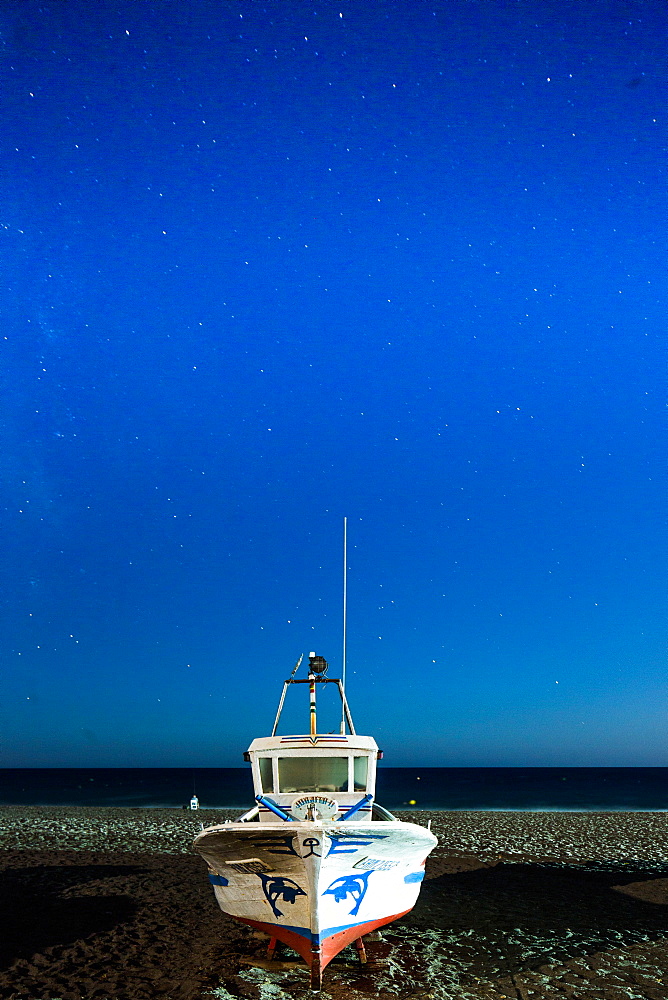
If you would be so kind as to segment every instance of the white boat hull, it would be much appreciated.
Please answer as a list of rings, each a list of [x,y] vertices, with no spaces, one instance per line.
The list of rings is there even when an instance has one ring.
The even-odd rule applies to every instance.
[[[424,873],[424,862],[438,841],[430,831],[414,824],[397,821],[379,822],[349,820],[344,822],[236,823],[208,827],[196,839],[193,846],[209,864],[209,875],[220,908],[232,917],[258,928],[297,951],[312,968],[312,983],[319,986],[321,971],[345,945],[407,913],[416,903]]]

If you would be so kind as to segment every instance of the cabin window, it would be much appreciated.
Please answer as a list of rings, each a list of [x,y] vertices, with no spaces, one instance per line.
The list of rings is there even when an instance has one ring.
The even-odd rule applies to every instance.
[[[272,758],[258,758],[261,783],[263,792],[274,792],[272,768]]]
[[[354,758],[354,791],[366,791],[368,775],[368,758],[365,756]]]
[[[281,792],[335,792],[348,790],[348,758],[322,757],[285,757],[278,760],[279,774],[279,784]]]

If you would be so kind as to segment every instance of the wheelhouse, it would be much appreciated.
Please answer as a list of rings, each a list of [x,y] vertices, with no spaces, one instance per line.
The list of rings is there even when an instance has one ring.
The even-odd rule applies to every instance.
[[[246,755],[251,764],[255,795],[270,798],[279,807],[288,811],[295,800],[309,793],[321,793],[335,799],[340,813],[344,813],[366,795],[370,796],[368,802],[359,812],[359,819],[370,814],[375,793],[376,763],[379,753],[375,739],[363,736],[322,734],[259,738],[254,740]],[[269,808],[261,805],[259,819],[274,822],[276,818]]]
[[[359,819],[370,819],[375,791],[376,761],[381,755],[374,739],[356,734],[341,680],[326,677],[328,663],[323,657],[310,652],[307,680],[294,678],[303,658],[299,658],[291,676],[284,684],[271,736],[255,739],[244,756],[251,763],[255,793],[260,821],[274,822],[277,815],[285,819],[295,818],[289,815],[294,802],[309,796],[319,796],[313,806],[323,815],[323,808],[333,818],[358,814]],[[279,736],[277,731],[287,691],[293,684],[309,684],[310,734]],[[328,684],[335,684],[341,699],[342,711],[340,733],[317,733],[316,687]]]

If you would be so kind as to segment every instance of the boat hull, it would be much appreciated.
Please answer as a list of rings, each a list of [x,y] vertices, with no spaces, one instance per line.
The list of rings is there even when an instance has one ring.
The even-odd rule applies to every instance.
[[[320,962],[322,970],[344,948],[351,943],[410,912],[410,908],[402,912],[346,928],[322,939],[319,944],[309,940],[300,933],[290,928],[237,917],[237,919],[281,941],[301,956],[308,965],[312,963],[315,953],[320,952]]]
[[[431,832],[415,824],[399,822],[330,822],[230,823],[204,829],[193,844],[209,866],[209,874],[220,909],[231,916],[261,930],[297,951],[312,969],[312,981],[319,985],[320,972],[346,945],[411,911],[417,899],[424,874],[424,862],[438,842]]]

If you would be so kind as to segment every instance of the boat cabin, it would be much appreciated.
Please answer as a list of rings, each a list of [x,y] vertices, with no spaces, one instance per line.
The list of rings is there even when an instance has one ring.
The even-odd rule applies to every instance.
[[[334,800],[338,809],[334,819],[348,811],[366,795],[371,797],[357,812],[357,818],[369,820],[375,792],[376,764],[379,750],[374,738],[355,735],[322,734],[259,738],[254,740],[247,752],[252,768],[255,795],[269,799],[289,814],[295,801],[309,794],[320,793],[320,797]],[[277,817],[269,807],[260,803],[259,821],[276,822]]]
[[[271,737],[256,738],[244,756],[251,763],[255,795],[258,802],[260,822],[276,822],[277,818],[305,818],[304,812],[310,807],[316,812],[313,818],[338,819],[354,815],[358,820],[370,820],[375,792],[376,762],[381,755],[374,738],[356,735],[341,680],[325,677],[327,662],[312,652],[309,657],[309,672],[306,680],[294,678],[300,659],[290,679],[285,682]],[[278,736],[277,731],[287,689],[291,684],[308,684],[310,700],[310,734]],[[317,733],[316,712],[316,688],[318,684],[334,684],[338,686],[343,712],[340,733]]]

